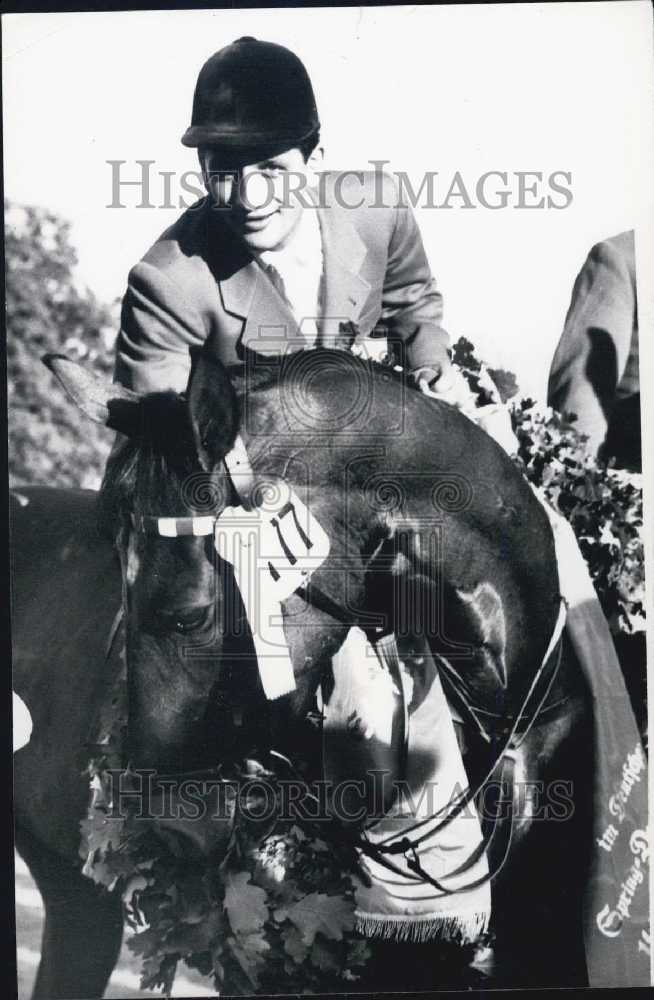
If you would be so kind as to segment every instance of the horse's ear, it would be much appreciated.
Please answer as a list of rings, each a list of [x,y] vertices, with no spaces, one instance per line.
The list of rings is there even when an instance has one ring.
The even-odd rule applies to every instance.
[[[194,437],[201,466],[210,473],[233,447],[239,429],[240,419],[238,399],[226,369],[222,363],[205,349],[192,351],[192,367],[187,392],[187,400]]]
[[[47,354],[42,357],[43,362],[55,376],[69,396],[82,412],[92,420],[129,436],[138,430],[140,419],[140,395],[118,384],[108,383],[76,362],[62,355]]]

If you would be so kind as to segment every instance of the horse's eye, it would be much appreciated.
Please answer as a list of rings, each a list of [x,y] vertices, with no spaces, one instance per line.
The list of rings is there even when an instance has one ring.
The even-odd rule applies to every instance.
[[[158,616],[163,626],[170,631],[175,631],[183,634],[198,630],[206,626],[210,620],[213,610],[213,604],[208,606],[179,609],[172,611],[160,611]]]

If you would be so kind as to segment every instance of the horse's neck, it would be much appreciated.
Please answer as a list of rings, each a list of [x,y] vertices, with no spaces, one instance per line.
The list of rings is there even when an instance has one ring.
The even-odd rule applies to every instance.
[[[282,476],[301,491],[308,487],[308,497],[333,540],[336,553],[358,554],[359,569],[372,571],[372,557],[396,551],[383,574],[368,573],[370,606],[386,603],[392,614],[397,614],[396,583],[406,581],[404,608],[414,603],[413,621],[397,623],[400,629],[423,628],[428,620],[431,644],[440,653],[451,656],[485,700],[501,700],[514,678],[525,677],[548,644],[558,609],[556,564],[547,518],[504,453],[465,417],[447,406],[429,406],[417,393],[400,394],[404,413],[402,435],[381,433],[377,444],[337,435],[312,434],[301,427],[289,438],[288,414],[280,413],[280,395],[286,387],[274,382],[254,392],[247,408],[253,433],[248,449],[258,471]],[[383,394],[378,394],[379,428],[388,423]],[[321,401],[328,418],[331,396],[324,392]],[[385,387],[386,396],[399,393],[396,382]]]

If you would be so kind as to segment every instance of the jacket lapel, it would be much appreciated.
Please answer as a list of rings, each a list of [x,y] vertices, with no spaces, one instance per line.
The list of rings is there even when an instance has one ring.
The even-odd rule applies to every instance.
[[[245,347],[260,354],[271,355],[285,354],[285,344],[292,342],[292,350],[296,350],[305,343],[297,343],[301,336],[292,312],[247,248],[232,232],[218,213],[207,207],[206,251],[208,264],[218,285],[224,310],[244,323],[237,347],[237,353],[241,358]]]
[[[324,260],[322,307],[322,321],[319,325],[320,344],[325,347],[336,346],[344,341],[349,344],[352,338],[348,331],[344,335],[342,327],[351,323],[356,324],[370,290],[370,285],[359,273],[367,253],[366,247],[348,216],[350,210],[335,203],[332,191],[326,201],[332,207],[317,207],[322,237]]]
[[[242,346],[264,355],[280,355],[287,344],[293,351],[307,345],[292,312],[258,263],[242,244],[222,228],[223,251],[231,266],[226,270],[218,267],[216,257],[212,254],[215,263],[212,268],[219,285],[223,306],[227,312],[245,321],[241,341]],[[334,203],[332,194],[328,200],[329,207],[317,207],[321,232],[324,261],[321,312],[318,323],[320,346],[329,347],[352,342],[350,323],[356,324],[371,287],[359,272],[367,253],[365,245],[348,217],[348,209]]]
[[[286,346],[290,351],[301,349],[306,343],[292,312],[256,260],[250,257],[249,261],[227,278],[219,281],[224,310],[245,320],[240,346],[264,355],[277,355],[285,353]]]

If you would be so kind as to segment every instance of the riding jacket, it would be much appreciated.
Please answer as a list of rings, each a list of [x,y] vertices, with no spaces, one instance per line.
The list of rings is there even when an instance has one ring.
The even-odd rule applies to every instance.
[[[317,207],[305,207],[303,211],[317,211],[322,239],[323,261],[319,316],[311,340],[302,334],[302,325],[260,265],[227,226],[222,212],[208,196],[191,207],[160,237],[130,273],[123,302],[114,379],[134,391],[186,390],[192,349],[205,343],[225,365],[243,361],[249,351],[259,355],[279,355],[313,346],[318,325],[318,346],[347,348],[363,336],[385,336],[393,353],[410,372],[428,366],[440,372],[449,366],[449,336],[441,326],[442,299],[431,273],[412,209],[400,203],[394,181],[387,175],[360,171],[356,175],[331,173],[321,174],[320,197],[315,189],[310,192]]]

